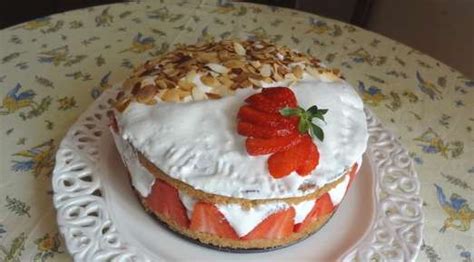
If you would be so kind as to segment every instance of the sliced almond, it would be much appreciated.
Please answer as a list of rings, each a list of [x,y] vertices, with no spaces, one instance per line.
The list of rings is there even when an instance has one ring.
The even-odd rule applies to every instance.
[[[194,101],[197,101],[206,99],[206,96],[204,92],[198,88],[196,87],[195,86],[192,90],[191,94]]]
[[[292,68],[292,72],[296,78],[300,79],[300,77],[301,79],[303,75],[303,71],[302,68],[298,65],[296,65],[296,66]]]
[[[208,86],[213,87],[217,86],[219,84],[217,80],[209,74],[208,74],[201,76],[200,79],[203,84]]]
[[[157,90],[156,86],[152,85],[146,85],[140,89],[136,96],[137,101],[145,103],[153,99],[155,95],[156,95],[158,90]]]
[[[209,63],[205,65],[213,71],[220,74],[227,74],[229,71],[230,70],[226,67],[220,64],[214,63]]]
[[[252,86],[258,87],[262,87],[262,82],[258,80],[251,78],[247,79],[254,85]]]
[[[224,63],[225,67],[232,69],[237,68],[242,68],[245,64],[245,62],[240,60],[232,60],[228,61]]]
[[[250,64],[256,69],[260,68],[261,64],[259,61],[255,60],[256,61],[251,61]]]
[[[206,92],[205,94],[207,95],[209,99],[220,99],[221,97],[221,95],[213,93]]]
[[[127,108],[131,101],[130,98],[124,98],[124,99],[117,101],[114,105],[115,108],[120,112],[122,112]]]
[[[264,77],[270,77],[272,74],[272,67],[268,64],[263,64],[261,68],[260,69],[260,74]]]
[[[180,100],[180,99],[179,95],[177,91],[179,89],[167,89],[160,98],[164,101],[167,102],[179,102]]]
[[[235,51],[238,55],[243,56],[246,54],[246,50],[245,49],[241,44],[237,42],[233,42],[233,46]]]

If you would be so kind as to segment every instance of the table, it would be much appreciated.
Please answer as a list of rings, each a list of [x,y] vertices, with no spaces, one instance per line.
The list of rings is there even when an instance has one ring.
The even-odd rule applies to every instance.
[[[178,43],[191,43],[231,37],[263,38],[307,52],[319,58],[328,66],[341,68],[346,78],[360,93],[365,103],[400,140],[409,151],[419,174],[425,214],[424,240],[419,257],[419,261],[471,261],[474,248],[474,234],[470,226],[474,216],[474,113],[474,82],[451,68],[415,50],[377,34],[346,24],[314,15],[285,9],[248,4],[226,4],[222,2],[204,0],[200,1],[163,1],[106,5],[59,14],[31,21],[0,31],[0,104],[0,261],[59,261],[70,260],[58,231],[52,200],[51,174],[54,164],[55,149],[72,123],[102,91],[125,78],[133,67],[150,57],[162,54]]]

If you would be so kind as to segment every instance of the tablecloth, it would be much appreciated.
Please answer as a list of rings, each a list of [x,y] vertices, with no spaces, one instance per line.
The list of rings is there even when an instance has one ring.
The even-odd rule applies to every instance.
[[[265,39],[301,50],[319,58],[328,66],[342,69],[346,78],[357,90],[367,106],[381,119],[385,126],[397,135],[415,163],[421,184],[425,218],[424,239],[418,261],[472,261],[474,235],[470,225],[474,217],[474,82],[453,69],[418,51],[382,36],[357,27],[311,14],[273,7],[205,0],[201,1],[166,1],[138,2],[100,6],[45,17],[0,30],[0,212],[0,261],[59,261],[70,260],[57,228],[52,199],[51,173],[54,166],[55,150],[68,128],[102,91],[125,78],[132,68],[148,58],[162,54],[178,43],[190,43],[236,37]]]

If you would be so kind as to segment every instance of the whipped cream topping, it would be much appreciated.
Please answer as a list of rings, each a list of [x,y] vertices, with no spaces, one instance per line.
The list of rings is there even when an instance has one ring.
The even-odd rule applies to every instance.
[[[153,186],[155,179],[154,175],[149,172],[145,167],[143,167],[139,161],[137,153],[130,145],[114,132],[112,130],[111,132],[117,148],[120,153],[122,160],[128,169],[130,174],[132,184],[137,191],[143,196],[145,197],[149,195]]]
[[[249,199],[264,199],[302,196],[313,192],[343,175],[345,170],[358,160],[365,150],[368,136],[362,101],[349,84],[343,81],[327,82],[307,76],[290,88],[294,91],[300,107],[307,108],[316,104],[320,108],[330,109],[325,116],[327,124],[321,121],[316,123],[326,132],[324,142],[314,139],[320,154],[319,166],[309,175],[303,178],[294,172],[285,178],[275,179],[268,173],[267,162],[269,155],[255,157],[248,155],[245,149],[245,137],[239,135],[236,130],[238,109],[244,104],[244,99],[260,90],[248,89],[239,90],[232,96],[227,96],[217,100],[210,100],[182,103],[171,103],[161,102],[152,106],[132,102],[122,114],[117,114],[117,120],[123,139],[128,141],[154,164],[171,177],[182,181],[196,188],[212,194]],[[308,185],[312,186],[312,190],[299,190]]]
[[[346,175],[343,181],[337,185],[332,189],[328,192],[332,201],[333,205],[338,205],[342,200],[344,196],[348,186],[350,180],[350,176],[348,175]]]

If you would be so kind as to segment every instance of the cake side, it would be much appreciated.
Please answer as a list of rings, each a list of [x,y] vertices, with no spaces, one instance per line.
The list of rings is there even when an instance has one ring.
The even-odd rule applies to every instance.
[[[155,177],[144,167],[140,165],[136,151],[118,136],[114,133],[114,138],[125,164],[129,170],[130,178],[132,173],[142,172],[147,176],[153,178],[153,185],[146,197],[137,188],[144,189],[143,185],[134,184],[134,189],[142,204],[148,212],[152,214],[158,219],[169,226],[169,228],[190,238],[218,247],[245,249],[252,248],[272,248],[290,244],[308,236],[319,229],[333,213],[344,197],[357,171],[357,163],[351,170],[345,174],[341,183],[320,196],[296,204],[280,201],[273,203],[263,203],[249,207],[240,203],[234,204],[221,204],[209,202],[205,199],[195,198],[169,184],[165,181]],[[220,216],[219,223],[223,223],[229,232],[224,234],[221,230],[215,230],[211,222],[204,222],[205,226],[193,226],[195,219],[195,207],[202,205],[215,207],[215,213],[211,213],[211,217]],[[257,234],[252,232],[259,232],[269,224],[279,225],[281,218],[267,222],[271,217],[281,213],[287,214],[291,208],[292,212],[287,220],[283,220],[287,230],[278,235],[261,233]],[[255,235],[249,239],[252,234]]]

